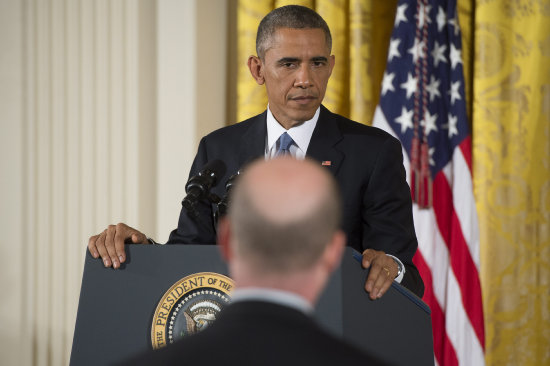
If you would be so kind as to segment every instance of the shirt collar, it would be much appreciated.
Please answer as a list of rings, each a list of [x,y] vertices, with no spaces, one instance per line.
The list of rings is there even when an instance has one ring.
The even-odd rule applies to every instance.
[[[314,310],[312,305],[304,298],[295,293],[277,289],[253,287],[248,287],[246,288],[236,288],[231,294],[231,302],[233,303],[241,301],[265,301],[296,309],[305,313],[306,314],[312,314]]]
[[[281,134],[287,132],[292,138],[297,146],[299,151],[297,157],[304,158],[314,130],[320,115],[320,106],[316,111],[312,119],[306,121],[298,126],[293,127],[287,130],[280,124],[277,121],[270,110],[268,104],[267,113],[267,128],[266,155],[269,155],[270,151],[274,151],[274,147]]]

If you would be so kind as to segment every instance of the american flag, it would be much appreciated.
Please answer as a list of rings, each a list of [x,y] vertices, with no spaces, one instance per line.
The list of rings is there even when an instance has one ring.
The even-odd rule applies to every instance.
[[[479,253],[479,233],[472,181],[471,139],[466,113],[461,43],[455,0],[399,0],[381,90],[380,102],[375,112],[374,125],[387,131],[401,140],[404,151],[404,162],[413,198],[413,212],[419,247],[414,259],[426,286],[424,300],[432,310],[435,362],[440,365],[483,365],[485,342],[481,287],[479,277],[480,262]]]

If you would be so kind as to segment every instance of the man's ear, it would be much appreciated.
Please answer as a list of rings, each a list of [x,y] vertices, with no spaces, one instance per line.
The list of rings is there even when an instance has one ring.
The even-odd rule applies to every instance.
[[[330,55],[329,58],[329,68],[330,72],[329,77],[332,73],[332,71],[335,65],[335,57],[334,55]]]
[[[263,74],[263,64],[260,58],[256,56],[250,56],[248,59],[248,65],[250,72],[252,76],[256,81],[259,85],[263,85],[265,81]]]
[[[227,262],[232,258],[232,249],[230,244],[231,236],[231,230],[229,220],[225,217],[219,219],[218,223],[217,234],[217,239],[221,253],[223,259]]]
[[[330,242],[326,247],[324,252],[322,256],[325,266],[329,273],[332,273],[340,264],[346,243],[346,235],[343,231],[339,230],[334,233],[334,234]]]

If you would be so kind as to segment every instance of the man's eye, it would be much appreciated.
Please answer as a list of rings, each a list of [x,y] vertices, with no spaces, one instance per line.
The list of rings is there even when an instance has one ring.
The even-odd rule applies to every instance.
[[[286,68],[291,68],[295,66],[295,64],[293,63],[288,62],[290,63],[283,63],[282,66]]]
[[[314,66],[319,67],[324,66],[325,64],[325,62],[323,61],[314,61],[313,64]]]

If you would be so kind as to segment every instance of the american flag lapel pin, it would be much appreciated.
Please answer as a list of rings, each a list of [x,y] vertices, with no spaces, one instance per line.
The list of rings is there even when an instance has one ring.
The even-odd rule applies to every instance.
[[[322,161],[322,166],[331,166],[331,161]]]

